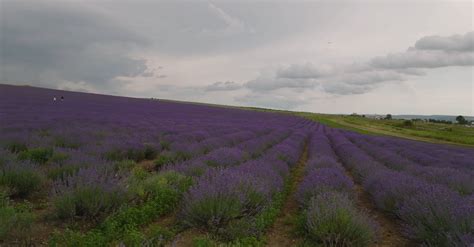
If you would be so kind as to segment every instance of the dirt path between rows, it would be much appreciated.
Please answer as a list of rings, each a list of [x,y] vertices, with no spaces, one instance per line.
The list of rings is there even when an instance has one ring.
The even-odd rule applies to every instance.
[[[275,221],[273,225],[268,231],[266,235],[267,246],[278,247],[295,246],[302,240],[299,238],[293,234],[295,227],[293,222],[294,218],[297,214],[299,209],[298,204],[294,196],[299,184],[302,180],[304,176],[304,170],[306,163],[308,159],[308,143],[306,143],[302,154],[296,166],[292,170],[291,172],[289,193],[284,203],[280,214]]]
[[[371,199],[370,195],[364,189],[360,184],[356,183],[352,175],[349,171],[345,170],[346,175],[350,177],[354,181],[354,185],[356,196],[356,204],[358,208],[362,210],[367,212],[378,224],[379,228],[379,240],[372,246],[376,247],[397,246],[395,247],[412,246],[417,246],[416,244],[402,236],[400,227],[395,220],[377,209]]]

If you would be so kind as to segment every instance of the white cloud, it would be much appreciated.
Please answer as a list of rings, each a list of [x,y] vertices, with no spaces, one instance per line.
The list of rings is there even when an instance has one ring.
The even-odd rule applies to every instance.
[[[207,91],[231,91],[236,90],[242,88],[242,85],[239,84],[231,81],[226,81],[228,82],[217,82],[207,86],[204,89]]]
[[[279,90],[271,92],[251,92],[242,96],[234,97],[237,102],[246,106],[253,106],[269,108],[280,109],[285,109],[289,110],[304,105],[308,103],[308,99],[306,96],[284,89]]]
[[[372,59],[371,63],[375,68],[394,69],[425,68],[435,68],[453,66],[474,66],[474,52],[455,52],[436,50],[423,50],[409,49],[407,52],[391,54]]]
[[[332,75],[337,71],[333,66],[327,65],[314,66],[314,65],[310,63],[299,65],[301,64],[293,64],[286,68],[279,69],[276,73],[276,77],[280,78],[295,79],[307,79],[325,77]]]
[[[245,87],[252,90],[257,91],[270,91],[282,88],[291,88],[295,89],[302,88],[310,88],[315,85],[313,80],[309,79],[297,79],[283,78],[263,76],[259,76],[259,77],[246,83],[245,82]]]
[[[339,95],[363,94],[368,92],[375,88],[373,85],[352,85],[344,83],[327,83],[322,85],[322,89],[323,88],[325,92],[332,94]]]
[[[445,37],[437,36],[429,36],[421,38],[417,41],[415,47],[421,48],[410,48],[404,52],[375,57],[364,63],[341,64],[325,65],[315,65],[311,63],[299,64],[293,64],[287,67],[278,69],[269,76],[261,76],[246,83],[245,86],[249,89],[255,91],[271,91],[283,88],[304,89],[311,89],[317,87],[327,93],[339,95],[358,94],[366,93],[376,88],[381,84],[389,82],[398,82],[406,80],[413,76],[422,76],[426,74],[422,69],[429,69],[453,66],[474,66],[474,53],[472,50],[472,45],[469,43],[472,39],[472,32],[463,35],[458,35]]]
[[[474,32],[469,32],[463,35],[456,35],[444,37],[442,36],[430,36],[424,37],[419,40],[415,43],[415,48],[419,50],[438,50],[449,51],[474,52]]]
[[[410,47],[407,51],[373,58],[370,64],[376,68],[393,69],[436,68],[454,66],[474,66],[474,32],[469,32],[463,35],[443,36],[429,36],[423,37],[416,42],[414,47]]]
[[[372,85],[384,82],[391,81],[401,81],[405,78],[401,74],[395,71],[387,70],[374,70],[370,71],[365,71],[358,73],[344,73],[333,77],[329,79],[326,83],[327,84],[331,82],[343,83],[347,84],[356,85]]]

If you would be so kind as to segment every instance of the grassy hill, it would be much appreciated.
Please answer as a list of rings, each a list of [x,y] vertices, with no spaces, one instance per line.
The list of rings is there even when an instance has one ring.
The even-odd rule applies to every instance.
[[[322,123],[332,127],[347,129],[366,134],[388,135],[417,140],[438,143],[442,143],[462,145],[474,146],[474,127],[470,127],[454,124],[445,124],[415,121],[412,126],[408,126],[404,125],[404,120],[400,119],[386,120],[379,120],[354,116],[344,115],[321,114],[302,112],[295,113],[296,114]]]
[[[245,107],[211,104],[160,99],[161,102],[178,103],[196,105],[203,105],[238,109],[242,109],[254,111],[277,112],[284,114],[296,115],[311,119],[322,123],[331,127],[346,129],[365,134],[378,135],[387,135],[428,142],[461,145],[474,147],[474,127],[468,127],[455,124],[446,124],[417,121],[413,122],[413,126],[407,126],[403,125],[404,119],[419,118],[430,118],[442,120],[453,120],[454,116],[450,116],[432,115],[428,116],[420,115],[393,115],[394,120],[379,120],[371,118],[366,118],[348,115],[324,114],[305,112],[299,112],[271,109],[256,107]],[[49,90],[35,87],[27,87],[36,90]],[[467,121],[473,120],[473,116],[466,116]],[[2,85],[6,87],[16,87],[8,85]],[[58,91],[56,92],[69,93],[66,91]],[[97,98],[102,95],[96,95]],[[128,98],[131,100],[134,98]]]

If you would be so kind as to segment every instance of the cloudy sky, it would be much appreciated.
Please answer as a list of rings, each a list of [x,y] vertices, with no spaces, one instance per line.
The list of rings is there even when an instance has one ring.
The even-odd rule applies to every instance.
[[[153,97],[191,101],[332,113],[453,114],[474,115],[474,54],[473,1],[264,1],[138,1],[112,0],[82,1],[0,0],[0,83],[13,84],[26,84],[53,88],[142,97]]]

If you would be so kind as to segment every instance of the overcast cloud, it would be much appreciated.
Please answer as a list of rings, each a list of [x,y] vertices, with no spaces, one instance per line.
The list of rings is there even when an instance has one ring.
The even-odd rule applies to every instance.
[[[473,3],[469,1],[348,1],[276,1],[272,2],[224,1],[92,1],[0,0],[0,83],[25,84],[55,88],[143,97],[156,97],[214,103],[326,112],[353,112],[374,113],[387,110],[393,113],[442,114],[459,114],[474,115],[473,93],[474,35],[472,24]],[[395,103],[379,99],[401,100]],[[433,97],[446,99],[437,102]]]
[[[229,91],[236,90],[241,88],[243,87],[239,84],[234,82],[228,81],[226,82],[217,82],[205,87],[205,90],[208,91]]]
[[[30,2],[19,1],[17,2],[8,1],[2,2],[1,25],[1,81],[5,83],[18,83],[52,87],[62,87],[72,83],[82,84],[85,89],[105,91],[114,90],[124,84],[116,78],[122,77],[153,76],[153,72],[147,71],[146,59],[132,56],[129,52],[136,46],[145,47],[149,45],[147,40],[134,32],[122,28],[111,19],[96,10],[75,4],[34,1]]]
[[[423,37],[416,42],[414,47],[410,47],[404,52],[390,54],[373,58],[369,62],[360,64],[338,65],[330,65],[326,64],[318,65],[314,65],[310,63],[302,64],[293,64],[285,68],[281,68],[276,71],[274,76],[260,77],[243,85],[253,91],[269,91],[284,88],[306,88],[310,89],[320,86],[325,92],[336,95],[359,94],[365,93],[376,88],[377,84],[407,80],[412,76],[422,76],[426,74],[418,69],[433,69],[442,67],[457,66],[465,66],[469,67],[474,66],[474,51],[473,42],[474,32],[469,32],[463,35],[457,35],[444,37],[440,36],[431,36]]]
[[[469,32],[463,35],[456,35],[443,37],[441,36],[430,36],[424,37],[419,40],[415,43],[415,48],[419,50],[434,50],[451,51],[472,52],[474,49],[474,32]]]

